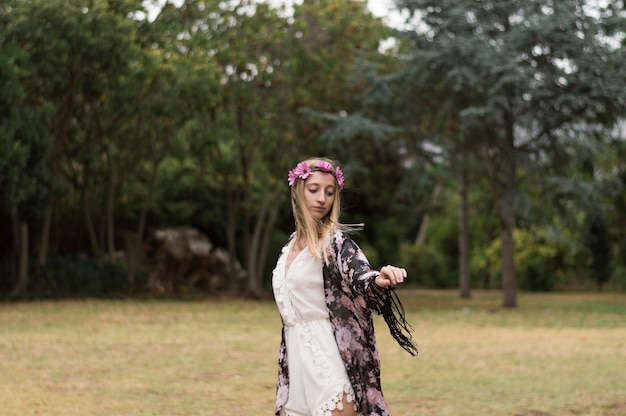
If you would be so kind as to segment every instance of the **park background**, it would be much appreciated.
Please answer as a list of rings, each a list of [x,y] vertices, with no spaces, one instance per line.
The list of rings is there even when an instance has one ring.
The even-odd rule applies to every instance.
[[[1,415],[122,415],[269,414],[272,410],[280,319],[271,299],[271,271],[280,250],[293,229],[286,172],[303,158],[320,155],[339,160],[348,179],[343,194],[344,222],[366,224],[354,237],[376,268],[389,263],[407,266],[410,278],[399,290],[421,354],[411,358],[394,345],[382,322],[376,321],[383,364],[383,385],[395,415],[622,415],[626,410],[624,395],[626,252],[626,95],[626,7],[623,1],[581,0],[389,1],[389,14],[373,14],[364,1],[320,0],[297,2],[220,1],[58,0],[4,0],[0,6],[0,341]]]
[[[516,307],[518,290],[623,290],[626,285],[626,177],[624,27],[626,20],[623,2],[584,1],[468,2],[397,1],[386,18],[374,16],[363,1],[259,2],[219,2],[43,1],[6,1],[0,10],[2,91],[0,178],[1,189],[0,292],[9,297],[56,297],[141,292],[155,289],[149,243],[159,231],[189,226],[213,249],[220,248],[225,271],[209,285],[183,271],[160,289],[169,293],[180,289],[258,298],[267,293],[273,262],[293,227],[285,173],[301,159],[315,154],[339,160],[347,176],[344,222],[366,224],[356,238],[376,268],[389,263],[406,265],[413,285],[426,288],[458,288],[462,297],[470,297],[472,288],[502,290],[504,307]]]

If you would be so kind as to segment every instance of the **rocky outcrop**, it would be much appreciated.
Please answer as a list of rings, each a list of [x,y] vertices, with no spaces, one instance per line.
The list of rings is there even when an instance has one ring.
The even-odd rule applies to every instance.
[[[226,292],[237,293],[244,287],[247,274],[239,262],[235,259],[231,262],[229,254],[225,249],[214,246],[208,237],[200,231],[192,227],[177,227],[171,228],[150,230],[143,244],[132,249],[130,233],[124,233],[123,239],[126,250],[128,262],[134,261],[142,266],[149,274],[148,286],[151,291],[158,292],[173,293],[183,287],[192,288],[217,294]],[[132,259],[127,255],[132,253]]]

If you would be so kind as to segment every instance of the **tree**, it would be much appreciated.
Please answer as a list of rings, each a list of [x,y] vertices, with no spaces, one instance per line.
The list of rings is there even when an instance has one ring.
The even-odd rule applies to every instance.
[[[283,15],[284,9],[274,9],[263,3],[250,1],[214,4],[208,7],[202,2],[186,1],[179,8],[168,4],[154,23],[167,28],[168,38],[159,40],[159,44],[174,56],[189,62],[202,62],[186,77],[197,81],[189,89],[188,102],[194,103],[193,117],[184,130],[203,182],[212,187],[218,186],[225,200],[224,225],[232,262],[240,254],[248,274],[245,293],[259,297],[271,233],[278,218],[284,193],[284,175],[295,159],[322,147],[314,139],[319,130],[318,122],[299,112],[304,107],[323,106],[337,111],[348,108],[350,86],[346,81],[353,58],[366,49],[364,43],[377,46],[378,40],[366,36],[369,30],[364,12],[366,6],[359,2],[324,1],[307,3],[295,7],[292,21]],[[195,92],[207,80],[197,76],[197,67],[214,67],[217,74],[215,88],[211,94],[199,95]],[[358,10],[359,21],[353,18]]]
[[[398,189],[404,186],[404,164],[413,154],[407,157],[401,153],[408,148],[399,140],[394,140],[399,130],[385,124],[397,109],[392,98],[376,106],[368,106],[377,97],[386,96],[386,89],[379,90],[381,83],[369,76],[376,70],[388,72],[393,58],[379,49],[380,42],[393,32],[369,13],[364,2],[327,0],[304,3],[294,11],[294,61],[292,65],[295,69],[294,90],[300,106],[312,122],[301,122],[298,137],[312,139],[303,155],[320,154],[340,160],[349,180],[349,185],[344,192],[345,210],[350,222],[368,222],[361,236],[363,243],[374,241],[382,262],[395,262],[398,255],[399,237],[414,230],[403,221],[407,209],[415,209],[415,205],[406,202],[413,193],[411,188],[400,197]],[[422,164],[416,164],[414,178],[420,178]],[[404,199],[404,203],[397,203],[399,199]],[[321,141],[313,140],[319,136]]]
[[[179,7],[167,4],[155,22],[158,45],[167,53],[179,72],[180,103],[184,103],[186,120],[178,129],[190,151],[189,158],[199,167],[197,174],[207,188],[221,192],[225,201],[224,221],[220,224],[225,230],[232,273],[238,255],[242,255],[249,278],[244,287],[233,277],[231,291],[236,294],[243,289],[249,296],[260,297],[262,276],[269,238],[280,204],[276,204],[278,185],[272,178],[272,171],[278,168],[290,137],[282,129],[283,124],[276,116],[289,101],[281,97],[280,67],[281,63],[280,32],[287,22],[266,5],[249,2],[212,4],[209,8],[204,2],[186,1]]]
[[[469,2],[418,0],[396,0],[396,6],[409,10],[411,16],[421,23],[420,30],[403,32],[413,44],[406,56],[404,69],[399,78],[419,88],[427,88],[435,77],[439,89],[450,95],[454,109],[454,118],[459,126],[479,126],[482,134],[471,137],[473,147],[488,149],[488,154],[497,155],[493,161],[497,173],[495,187],[498,197],[497,208],[502,246],[503,307],[517,306],[517,288],[513,255],[513,231],[517,223],[516,207],[521,198],[519,173],[522,166],[527,173],[544,171],[560,148],[577,123],[612,125],[625,106],[621,93],[626,86],[626,71],[622,64],[623,52],[612,44],[613,35],[623,32],[625,16],[617,4],[597,5],[581,0],[555,2],[542,0]],[[582,135],[576,139],[585,142],[595,138]],[[600,70],[597,61],[605,63]],[[404,102],[409,103],[407,92]]]
[[[50,141],[46,130],[42,127],[50,113],[50,108],[46,102],[40,102],[27,96],[23,80],[30,70],[28,56],[20,51],[14,43],[1,45],[0,54],[0,78],[7,82],[0,95],[0,210],[10,213],[12,221],[14,249],[12,267],[13,286],[12,294],[19,295],[25,291],[29,283],[29,223],[41,220],[44,203],[48,193],[49,181],[46,156]]]
[[[53,182],[52,200],[59,199],[64,173],[74,161],[65,158],[67,144],[89,134],[97,134],[96,123],[90,131],[85,130],[85,118],[94,122],[100,107],[107,98],[108,89],[128,67],[135,57],[130,51],[137,22],[131,18],[134,12],[141,9],[141,2],[137,0],[105,1],[81,1],[39,0],[28,2],[10,0],[3,18],[6,22],[5,40],[16,44],[28,54],[32,69],[24,83],[27,93],[37,101],[52,103],[56,113],[46,121],[46,129],[53,137],[48,159]],[[40,263],[44,263],[47,255],[52,217],[52,203],[50,202],[42,229],[39,258]],[[109,178],[111,184],[108,205],[108,248],[112,253],[112,211],[114,185]],[[106,132],[100,131],[98,138],[101,142],[107,140]]]

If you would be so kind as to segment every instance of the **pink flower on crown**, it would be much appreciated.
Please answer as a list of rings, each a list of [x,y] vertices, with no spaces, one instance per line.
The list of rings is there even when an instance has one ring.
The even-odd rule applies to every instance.
[[[333,168],[332,164],[329,163],[324,161],[319,161],[316,166],[319,170],[324,172],[333,174]]]
[[[289,186],[293,186],[297,179],[303,179],[303,180],[307,178],[311,175],[312,171],[309,165],[305,162],[300,162],[294,169],[290,170],[288,176],[288,180]]]
[[[339,190],[342,190],[344,185],[344,176],[342,170],[339,168],[341,167],[337,167],[335,171],[335,175],[337,182]]]
[[[342,190],[344,185],[344,176],[342,170],[338,167],[334,168],[331,163],[324,161],[318,161],[313,171],[307,162],[302,162],[288,172],[288,180],[289,186],[293,186],[299,178],[300,179],[305,180],[312,174],[314,170],[331,174],[335,177],[339,190]]]
[[[316,167],[321,171],[326,172],[332,174],[336,178],[339,190],[342,190],[344,183],[344,177],[342,172],[340,168],[333,169],[332,164],[324,161],[319,161]]]

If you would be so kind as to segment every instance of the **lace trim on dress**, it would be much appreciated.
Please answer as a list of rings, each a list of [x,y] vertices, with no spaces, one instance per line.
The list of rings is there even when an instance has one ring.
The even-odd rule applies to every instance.
[[[305,342],[304,347],[312,352],[313,356],[313,361],[317,369],[319,374],[323,379],[327,386],[344,378],[345,380],[341,385],[337,385],[338,393],[322,404],[320,408],[316,409],[313,416],[332,416],[333,410],[343,410],[343,397],[346,396],[346,401],[350,403],[355,403],[355,396],[351,385],[348,379],[340,374],[334,369],[332,369],[328,362],[311,333],[310,322],[302,322],[301,325],[305,332],[303,338]]]
[[[345,384],[343,387],[343,391],[339,393],[334,397],[330,399],[326,402],[322,404],[320,408],[315,410],[313,416],[332,416],[332,412],[336,410],[340,410],[340,411],[344,409],[343,400],[344,394],[346,397],[346,403],[353,404],[355,412],[357,410],[353,390],[351,385]],[[291,413],[281,409],[280,416],[292,416]],[[362,416],[362,414],[358,412],[357,416]]]
[[[282,250],[281,259],[278,263],[274,271],[273,285],[275,289],[275,300],[282,307],[278,309],[283,311],[285,322],[288,325],[294,325],[297,321],[296,315],[292,304],[289,298],[289,293],[287,285],[289,284],[286,278],[285,263],[286,254],[290,247],[290,245],[285,245]],[[291,268],[298,265],[300,255],[298,255],[293,261],[290,267]]]
[[[340,411],[344,409],[343,400],[344,394],[346,397],[346,402],[354,404],[353,405],[356,411],[355,399],[352,387],[350,384],[344,384],[343,391],[339,393],[334,397],[331,398],[326,402],[320,408],[315,411],[314,416],[332,416],[332,412],[336,410],[340,410]]]

